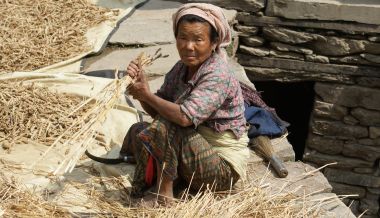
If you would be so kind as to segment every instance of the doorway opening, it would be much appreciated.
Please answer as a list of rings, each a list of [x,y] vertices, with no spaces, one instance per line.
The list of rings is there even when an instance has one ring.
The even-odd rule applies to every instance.
[[[290,126],[287,128],[289,133],[287,137],[295,152],[296,160],[302,160],[303,154],[304,154],[305,144],[309,129],[309,122],[315,96],[314,87],[315,82],[289,82],[285,83],[273,81],[254,81],[257,90],[261,92],[262,97],[268,106],[275,108],[278,115],[281,119],[290,123]]]

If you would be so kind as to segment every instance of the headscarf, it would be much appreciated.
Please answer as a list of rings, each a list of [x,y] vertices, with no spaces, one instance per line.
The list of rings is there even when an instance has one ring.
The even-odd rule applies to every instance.
[[[228,46],[231,42],[231,32],[230,27],[226,18],[221,8],[211,4],[201,3],[190,3],[182,5],[178,10],[173,15],[173,31],[175,32],[177,28],[178,23],[179,19],[185,15],[191,14],[198,16],[204,19],[210,23],[214,27],[218,34],[218,39],[216,48],[216,52],[222,55],[223,58],[226,59],[225,51],[220,48]]]

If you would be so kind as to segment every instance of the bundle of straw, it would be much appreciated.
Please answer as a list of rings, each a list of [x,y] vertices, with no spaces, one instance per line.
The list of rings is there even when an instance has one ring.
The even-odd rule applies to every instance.
[[[30,0],[0,0],[0,72],[29,71],[33,70],[69,59],[83,53],[92,50],[87,42],[85,35],[89,28],[107,20],[113,19],[118,13],[118,11],[98,7],[89,3],[87,0],[40,0],[36,1]]]
[[[115,106],[120,96],[124,94],[125,88],[128,88],[135,80],[128,75],[118,80],[118,70],[115,71],[115,79],[101,90],[98,94],[84,101],[72,111],[69,115],[74,114],[87,107],[86,112],[76,119],[62,134],[58,136],[49,148],[42,154],[40,158],[36,160],[32,167],[33,168],[44,162],[50,154],[65,149],[64,158],[53,173],[54,175],[67,173],[72,171],[76,163],[85,152],[88,146],[94,143],[97,126],[95,125],[100,122],[103,122],[109,110]],[[154,55],[145,55],[145,53],[141,53],[137,58],[140,69],[153,63],[154,61],[162,56],[159,48]],[[80,125],[80,129],[70,136],[62,143],[59,141],[70,133],[78,125]],[[93,104],[90,102],[96,102]]]

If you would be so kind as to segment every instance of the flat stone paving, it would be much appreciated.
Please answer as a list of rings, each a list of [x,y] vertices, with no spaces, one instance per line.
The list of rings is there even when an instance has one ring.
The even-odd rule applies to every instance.
[[[146,47],[138,48],[124,48],[110,47],[105,49],[101,54],[84,59],[84,71],[87,72],[100,70],[117,69],[122,70],[126,70],[129,62],[136,58],[140,53],[144,52],[149,55],[150,54],[154,54],[157,49],[161,48],[161,53],[164,55],[170,55],[165,58],[160,58],[155,61],[151,66],[146,67],[146,72],[148,77],[153,76],[161,75],[165,75],[171,68],[179,59],[175,44],[169,44],[167,45],[163,45]]]

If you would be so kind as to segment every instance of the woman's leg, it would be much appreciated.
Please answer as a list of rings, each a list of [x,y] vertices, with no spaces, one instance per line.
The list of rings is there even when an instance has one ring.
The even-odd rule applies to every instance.
[[[181,127],[162,118],[158,117],[150,126],[140,132],[139,137],[144,146],[155,159],[157,164],[157,185],[161,189],[157,190],[159,194],[169,197],[173,197],[173,182],[180,174],[183,179],[188,182],[192,181],[191,187],[195,189],[200,189],[206,184],[214,185],[216,190],[225,190],[238,180],[239,176],[234,171],[212,148],[204,138],[191,127]]]
[[[132,184],[131,197],[143,197],[143,191],[148,187],[145,183],[145,172],[149,156],[149,154],[143,145],[137,135],[144,129],[150,125],[146,122],[140,122],[132,125],[128,131],[128,132],[124,139],[122,147],[120,151],[120,156],[131,155],[135,157],[136,163],[136,167],[134,173]]]
[[[140,122],[132,125],[129,129],[123,141],[123,143],[120,152],[120,156],[135,156],[136,161],[139,157],[139,154],[141,150],[142,146],[137,136],[140,132],[148,126],[149,126],[149,123],[145,122]]]
[[[179,172],[182,179],[186,181],[190,188],[196,191],[204,190],[208,187],[216,191],[227,190],[231,188],[236,183],[239,178],[239,176],[228,162],[221,158],[208,142],[197,132],[193,129],[188,128],[184,130],[177,137],[182,137],[182,146],[180,155]]]

